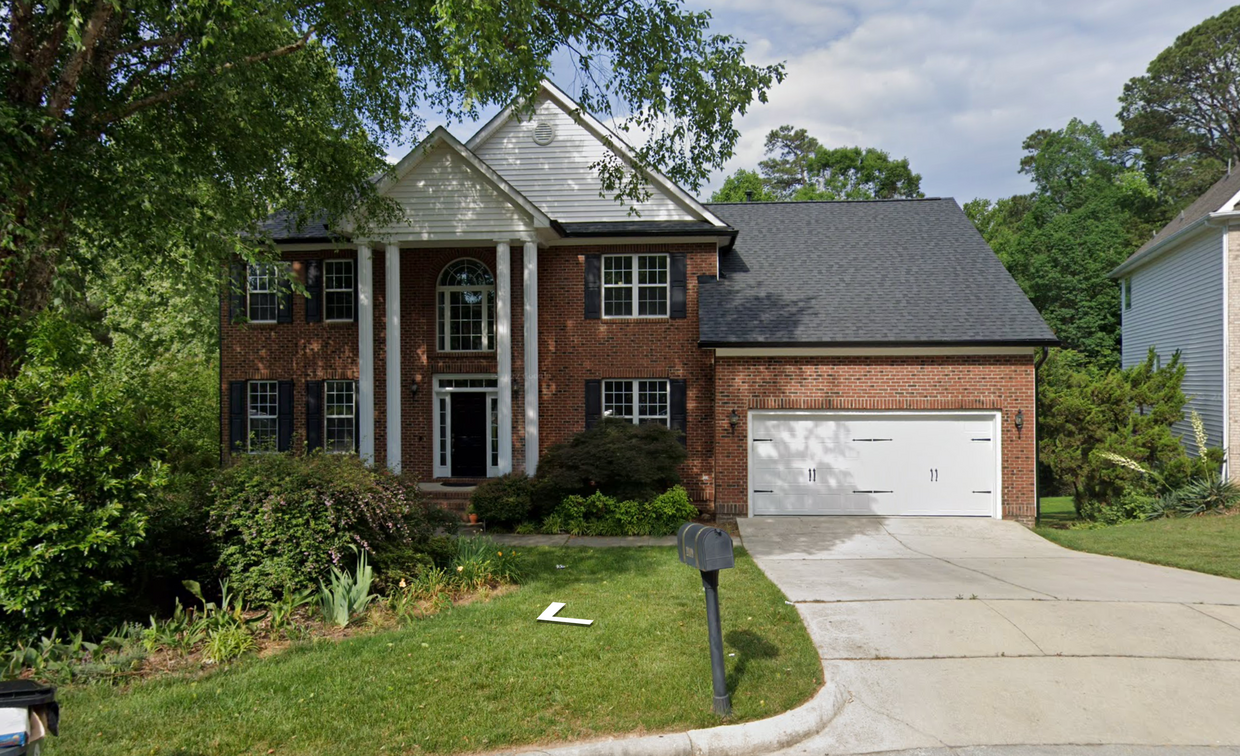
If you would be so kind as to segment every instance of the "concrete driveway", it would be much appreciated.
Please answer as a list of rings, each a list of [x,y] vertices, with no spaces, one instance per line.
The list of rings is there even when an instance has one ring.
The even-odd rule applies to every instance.
[[[800,611],[821,653],[826,674],[850,690],[850,701],[825,733],[786,752],[791,754],[866,753],[906,749],[1006,745],[1101,744],[1208,746],[1240,744],[1240,581],[1061,549],[1013,522],[958,518],[791,518],[745,518],[739,521],[742,544]]]

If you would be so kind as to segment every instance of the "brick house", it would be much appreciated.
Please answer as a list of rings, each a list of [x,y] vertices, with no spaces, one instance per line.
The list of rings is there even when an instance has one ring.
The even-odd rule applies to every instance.
[[[417,474],[430,489],[443,482],[470,482],[516,470],[535,471],[540,453],[607,416],[667,424],[683,433],[688,455],[681,478],[700,508],[722,515],[811,514],[954,514],[1033,519],[1035,511],[1035,359],[1055,338],[953,200],[703,205],[658,173],[650,176],[650,198],[631,209],[602,196],[594,164],[611,150],[626,159],[625,143],[552,85],[546,83],[530,109],[506,109],[464,144],[440,128],[402,160],[380,189],[404,207],[405,221],[359,238],[347,228],[291,227],[278,215],[268,227],[308,296],[293,295],[270,266],[237,267],[233,288],[221,303],[221,442],[225,454],[323,447]]]

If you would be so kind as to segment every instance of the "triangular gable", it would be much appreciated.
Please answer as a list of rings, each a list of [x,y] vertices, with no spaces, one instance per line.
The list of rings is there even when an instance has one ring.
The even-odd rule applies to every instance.
[[[468,141],[466,146],[557,222],[617,221],[633,220],[629,207],[635,207],[643,221],[704,221],[723,228],[726,224],[685,191],[657,171],[648,171],[650,199],[634,205],[617,203],[610,195],[600,196],[603,188],[596,168],[590,167],[611,150],[629,166],[634,162],[634,151],[613,131],[581,108],[577,103],[552,84],[544,81],[529,113],[518,103],[511,104],[484,126]]]
[[[506,236],[525,236],[551,226],[550,218],[519,191],[445,129],[440,126],[407,154],[376,186],[378,193],[396,200],[404,210],[405,219],[393,225],[374,229],[375,236],[391,238],[420,239],[502,238]]]

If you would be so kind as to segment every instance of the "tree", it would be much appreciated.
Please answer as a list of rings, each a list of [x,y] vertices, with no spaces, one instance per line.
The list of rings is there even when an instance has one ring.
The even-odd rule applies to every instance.
[[[856,147],[825,148],[803,128],[784,125],[769,132],[765,142],[765,152],[769,157],[759,163],[760,174],[743,168],[725,179],[724,187],[714,193],[711,201],[746,201],[749,191],[757,201],[788,200],[798,201],[821,200],[912,198],[924,197],[920,190],[921,176],[912,172],[907,159],[893,160],[888,153],[877,149]]]
[[[725,179],[723,186],[712,194],[710,201],[718,203],[725,202],[771,201],[780,199],[778,195],[771,191],[762,177],[756,172],[744,169],[740,169]]]
[[[709,14],[686,11],[678,0],[541,0],[411,3],[370,0],[310,0],[306,2],[159,3],[148,0],[73,0],[55,3],[11,0],[0,9],[0,377],[16,375],[33,321],[51,305],[95,313],[78,284],[111,258],[138,260],[195,277],[217,276],[224,256],[240,252],[254,260],[264,254],[261,239],[239,240],[274,208],[321,210],[330,221],[349,214],[365,223],[389,219],[395,208],[375,195],[371,177],[388,170],[380,144],[424,128],[416,108],[432,108],[448,120],[468,119],[484,107],[534,93],[559,50],[573,58],[582,79],[581,105],[592,112],[625,117],[620,128],[648,135],[634,166],[599,165],[605,184],[620,199],[642,196],[644,168],[651,165],[693,188],[731,155],[737,136],[733,120],[783,76],[783,67],[746,64],[742,41],[708,32]]]
[[[1150,63],[1145,74],[1127,81],[1120,98],[1121,108],[1118,114],[1126,142],[1139,153],[1148,177],[1174,211],[1201,194],[1240,153],[1240,5],[1207,19],[1184,33]]]

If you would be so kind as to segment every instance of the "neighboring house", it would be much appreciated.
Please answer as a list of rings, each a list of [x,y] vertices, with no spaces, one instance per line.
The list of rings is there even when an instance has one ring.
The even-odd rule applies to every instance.
[[[1122,338],[1122,366],[1126,368],[1143,362],[1152,347],[1162,363],[1178,351],[1186,370],[1182,389],[1189,398],[1189,407],[1200,413],[1211,445],[1227,448],[1240,429],[1232,386],[1240,387],[1240,365],[1227,357],[1240,324],[1240,302],[1233,303],[1228,294],[1237,271],[1237,256],[1240,252],[1240,214],[1235,206],[1240,196],[1240,172],[1228,173],[1110,274],[1121,286]],[[1188,414],[1173,427],[1191,452],[1197,452]]]
[[[699,507],[723,515],[878,513],[1001,516],[1031,522],[1035,512],[1035,358],[1055,338],[953,200],[703,205],[656,172],[638,214],[602,195],[593,164],[611,148],[627,159],[623,141],[548,83],[525,118],[509,107],[464,144],[440,128],[402,160],[380,189],[404,205],[406,221],[361,238],[322,226],[291,231],[280,216],[269,227],[309,297],[282,290],[275,271],[258,266],[237,270],[234,290],[222,307],[222,443],[227,453],[325,447],[415,473],[424,481],[474,481],[516,470],[535,471],[540,453],[608,416],[662,423],[683,432],[688,455],[681,477]]]

